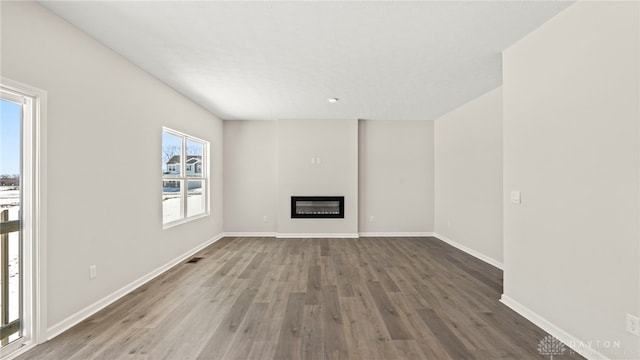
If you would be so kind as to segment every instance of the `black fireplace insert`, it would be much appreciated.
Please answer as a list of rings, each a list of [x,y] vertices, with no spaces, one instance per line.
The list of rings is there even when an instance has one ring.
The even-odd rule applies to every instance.
[[[344,218],[344,196],[291,196],[291,218]]]

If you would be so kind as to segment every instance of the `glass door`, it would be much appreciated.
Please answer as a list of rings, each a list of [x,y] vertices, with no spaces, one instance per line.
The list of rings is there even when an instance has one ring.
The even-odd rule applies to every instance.
[[[0,97],[0,349],[5,350],[10,344],[18,342],[23,336],[23,281],[22,208],[22,178],[22,138],[23,120],[25,116],[25,102],[23,97],[13,94],[1,92]]]

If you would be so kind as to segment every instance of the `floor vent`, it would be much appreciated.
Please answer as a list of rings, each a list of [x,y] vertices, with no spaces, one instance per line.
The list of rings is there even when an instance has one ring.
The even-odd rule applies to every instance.
[[[190,259],[185,263],[196,263],[200,261],[200,260],[204,258],[201,257],[194,257]]]

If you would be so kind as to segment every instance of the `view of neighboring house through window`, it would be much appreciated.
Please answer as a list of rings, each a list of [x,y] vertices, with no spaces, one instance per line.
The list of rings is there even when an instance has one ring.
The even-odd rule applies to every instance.
[[[162,147],[163,188],[162,192],[163,224],[168,225],[181,222],[186,219],[196,217],[207,213],[207,170],[208,142],[167,128],[163,128]]]

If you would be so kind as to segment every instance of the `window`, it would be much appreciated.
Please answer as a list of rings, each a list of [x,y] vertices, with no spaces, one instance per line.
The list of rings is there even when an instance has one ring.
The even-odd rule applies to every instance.
[[[209,144],[205,141],[167,128],[163,128],[162,141],[162,167],[163,171],[162,182],[162,202],[163,224],[167,227],[195,218],[208,214],[207,188],[208,178],[207,160]]]

